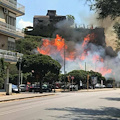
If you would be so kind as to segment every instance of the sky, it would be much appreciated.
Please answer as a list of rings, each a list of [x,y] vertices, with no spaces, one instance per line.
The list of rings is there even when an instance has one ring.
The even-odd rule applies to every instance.
[[[31,0],[18,0],[18,4],[19,3],[25,6],[25,15],[23,16],[17,17],[17,27],[23,29],[21,28],[25,28],[27,26],[32,26],[33,24],[33,17],[36,15],[46,15],[48,9],[49,10],[56,10],[57,15],[62,15],[64,16],[69,15],[73,15],[75,18],[75,22],[78,24],[87,24],[87,23],[85,20],[88,16],[92,15],[93,13],[90,9],[88,5],[89,4],[86,4],[85,0],[33,0],[35,1]],[[88,21],[88,25],[89,23]]]

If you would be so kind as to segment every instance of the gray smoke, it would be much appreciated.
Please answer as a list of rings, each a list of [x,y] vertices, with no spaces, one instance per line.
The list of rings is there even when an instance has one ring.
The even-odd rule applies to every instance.
[[[70,61],[65,61],[65,70],[68,72],[75,70],[85,69],[85,61],[87,65],[87,70],[91,70],[95,71],[100,72],[106,77],[113,77],[118,81],[119,81],[120,75],[118,74],[120,70],[120,68],[117,66],[120,66],[120,62],[119,64],[120,58],[120,53],[116,53],[109,45],[107,48],[106,44],[104,30],[104,28],[96,28],[92,29],[84,28],[75,28],[71,27],[68,21],[61,21],[63,22],[59,22],[56,26],[57,26],[57,30],[55,32],[53,36],[55,37],[56,34],[58,34],[64,38],[68,46],[68,50],[66,50],[66,56],[69,51],[74,51],[75,53],[75,59]],[[82,54],[84,50],[82,47],[82,43],[84,39],[84,37],[88,34],[92,34],[90,33],[95,33],[96,36],[94,40],[88,43],[88,44],[85,49],[87,50],[87,55],[84,60],[80,60],[80,58],[79,58]],[[63,65],[63,61],[59,54],[57,52],[56,55],[52,55],[53,58],[61,62],[62,66]],[[94,56],[99,56],[105,60],[103,61],[100,60],[100,59],[96,61],[93,60]],[[105,74],[104,70],[107,71]],[[63,66],[61,70],[63,71]]]

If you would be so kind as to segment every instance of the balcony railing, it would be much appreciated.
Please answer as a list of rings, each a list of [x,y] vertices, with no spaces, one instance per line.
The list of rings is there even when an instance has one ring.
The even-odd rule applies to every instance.
[[[25,7],[22,5],[14,1],[10,0],[0,0],[0,2],[15,9],[23,13],[25,13]]]
[[[17,52],[13,52],[5,50],[0,49],[0,58],[4,58],[6,62],[7,61],[12,62],[17,62],[19,58],[22,58],[23,54]]]
[[[22,33],[22,30],[17,28],[14,26],[8,24],[0,21],[0,30],[1,32],[5,32],[5,33],[10,35],[8,36],[11,36],[19,38],[24,38],[24,33]]]

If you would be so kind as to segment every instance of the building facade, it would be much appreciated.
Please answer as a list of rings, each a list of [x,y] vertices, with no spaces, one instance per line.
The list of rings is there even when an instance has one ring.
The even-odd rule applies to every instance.
[[[17,0],[0,0],[0,58],[3,57],[4,57],[6,61],[15,61],[17,60],[16,57],[21,55],[22,54],[12,52],[10,51],[15,51],[15,42],[17,39],[24,38],[24,35],[20,29],[16,28],[16,18],[19,16],[21,16],[25,14],[25,7],[17,2]]]
[[[4,58],[5,62],[8,62],[9,64],[16,63],[23,55],[23,54],[16,52],[15,51],[15,42],[17,39],[24,38],[24,34],[21,32],[23,31],[18,28],[16,28],[16,18],[25,14],[25,7],[17,2],[17,0],[0,0],[0,58]],[[9,82],[9,66],[7,66],[6,71],[7,76],[5,81],[4,83],[4,87],[6,90],[6,86]]]
[[[66,16],[61,16],[56,14],[56,10],[48,10],[47,14],[45,15],[47,16],[34,16],[33,21],[33,28],[34,28],[39,25],[40,26],[49,26],[51,24],[56,24],[58,22],[66,19]]]

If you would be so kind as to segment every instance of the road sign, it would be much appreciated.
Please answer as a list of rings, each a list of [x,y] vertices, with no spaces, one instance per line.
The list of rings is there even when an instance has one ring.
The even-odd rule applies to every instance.
[[[74,77],[74,76],[72,76],[71,78],[73,81]]]

